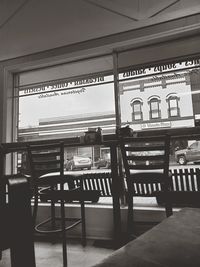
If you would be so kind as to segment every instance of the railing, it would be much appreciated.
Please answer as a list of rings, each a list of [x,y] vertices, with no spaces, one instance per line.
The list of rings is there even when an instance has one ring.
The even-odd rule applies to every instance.
[[[101,195],[101,197],[111,197],[112,195],[112,189],[111,191],[112,185],[112,179],[111,174],[110,172],[106,172],[104,173],[89,173],[82,175],[81,180],[82,178],[83,184],[83,189],[86,190],[99,190]],[[76,177],[72,180],[74,180],[74,184],[77,186],[80,181],[79,182],[80,177]],[[72,186],[74,186],[73,184]]]
[[[186,192],[184,193],[192,192],[190,193],[195,192],[200,194],[200,170],[199,168],[195,168],[175,169],[174,168],[170,170],[171,176],[171,191],[174,192]],[[112,192],[111,188],[112,180],[111,173],[109,172],[105,172],[103,173],[90,173],[84,174],[82,178],[83,180],[83,184],[84,190],[99,190],[101,194],[101,197],[110,197],[112,196]],[[186,196],[186,198],[181,200],[183,205],[188,203],[187,202],[188,200]],[[141,188],[137,187],[138,195],[142,194],[144,196],[143,192],[139,192],[138,190],[144,190],[144,188]],[[162,204],[162,199],[158,198],[157,197],[158,204]],[[78,183],[79,182],[78,178],[75,178],[74,183]]]
[[[200,169],[198,168],[186,168],[184,169],[176,169],[170,170],[172,175],[172,190],[175,191],[179,192],[182,191],[190,191],[194,192],[195,191],[199,191],[200,193]]]

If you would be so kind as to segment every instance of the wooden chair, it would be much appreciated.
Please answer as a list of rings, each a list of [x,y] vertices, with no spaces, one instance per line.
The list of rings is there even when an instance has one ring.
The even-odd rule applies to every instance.
[[[146,137],[124,138],[120,138],[120,145],[125,172],[127,188],[127,198],[128,208],[127,229],[129,235],[133,233],[132,229],[133,223],[133,196],[142,197],[155,197],[159,194],[162,194],[165,201],[165,209],[167,218],[172,214],[172,206],[170,205],[170,201],[167,196],[167,193],[170,189],[169,166],[169,156],[170,140],[169,136],[157,136],[153,137]]]
[[[71,189],[66,185],[71,181],[69,176],[64,175],[64,144],[65,143],[61,142],[56,144],[34,145],[27,145],[31,174],[32,186],[34,194],[34,204],[33,215],[35,226],[35,230],[40,233],[62,233],[63,261],[63,267],[67,266],[66,232],[66,231],[77,225],[81,223],[82,225],[82,241],[84,246],[86,243],[85,214],[84,197],[82,189],[82,182],[76,187]],[[39,196],[42,201],[51,201],[51,217],[44,221],[36,225],[36,221],[38,206],[38,202]],[[65,202],[71,202],[75,200],[79,201],[81,206],[81,218],[65,218]],[[60,207],[61,215],[59,218],[55,216],[55,203],[60,203]],[[48,223],[50,223],[50,229],[44,229],[44,226]],[[57,227],[57,221],[61,221],[61,226]],[[70,226],[66,227],[66,221],[70,221]]]

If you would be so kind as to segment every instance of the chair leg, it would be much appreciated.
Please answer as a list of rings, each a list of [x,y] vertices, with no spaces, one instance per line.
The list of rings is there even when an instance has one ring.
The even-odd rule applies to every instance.
[[[82,228],[82,245],[85,246],[86,246],[86,230],[85,215],[85,205],[84,201],[81,201],[81,212]]]
[[[133,229],[133,198],[132,196],[128,196],[128,207],[127,222],[127,231],[129,238],[132,235],[134,230]]]
[[[52,198],[51,203],[51,225],[53,231],[56,227],[55,220],[55,202]],[[51,191],[54,191],[54,186],[51,186]]]
[[[33,224],[35,228],[36,225],[37,212],[38,208],[38,194],[37,192],[34,196],[34,200],[33,215]]]
[[[169,203],[167,203],[165,204],[166,216],[169,217],[173,214],[172,205]]]
[[[63,267],[67,267],[67,246],[66,237],[65,222],[65,209],[64,200],[61,200],[61,216],[62,232],[62,239],[63,255]]]
[[[55,222],[55,203],[52,199],[51,204],[51,225],[53,231],[56,227]]]
[[[127,230],[129,237],[133,232],[133,208],[129,207],[128,206],[128,210],[127,223]]]

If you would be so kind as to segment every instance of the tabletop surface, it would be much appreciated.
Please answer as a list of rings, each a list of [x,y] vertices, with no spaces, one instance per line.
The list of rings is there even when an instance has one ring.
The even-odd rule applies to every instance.
[[[113,267],[111,266],[120,267],[167,267],[200,267],[200,209],[189,208],[185,208],[168,218],[164,220],[159,224],[136,239],[128,243],[128,244],[116,251],[110,256],[102,262],[94,266],[96,267]]]

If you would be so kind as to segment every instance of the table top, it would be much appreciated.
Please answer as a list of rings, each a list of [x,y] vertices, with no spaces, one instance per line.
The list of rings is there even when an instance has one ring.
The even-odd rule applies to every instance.
[[[185,208],[168,218],[164,220],[159,224],[136,239],[128,243],[128,244],[116,251],[110,256],[102,262],[94,266],[96,267],[113,267],[111,266],[120,267],[167,267],[200,267],[200,209],[189,208]]]

